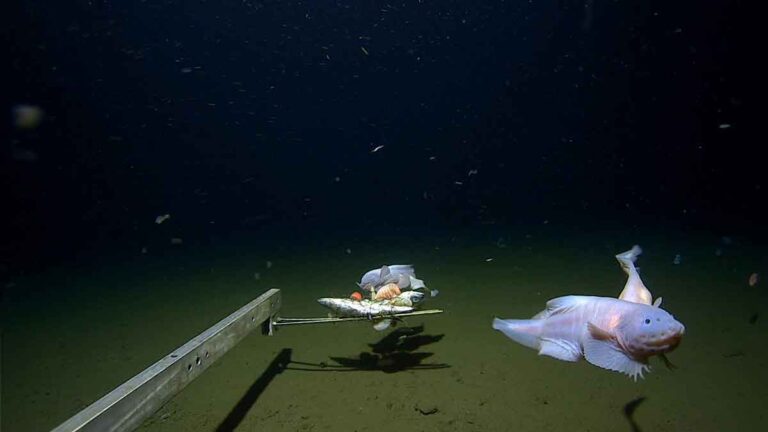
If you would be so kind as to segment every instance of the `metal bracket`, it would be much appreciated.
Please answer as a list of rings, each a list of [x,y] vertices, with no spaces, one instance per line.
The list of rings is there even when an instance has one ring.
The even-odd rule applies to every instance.
[[[57,427],[52,432],[93,431],[131,431],[138,427],[165,403],[256,328],[261,328],[263,322],[267,321],[271,331],[271,325],[280,308],[281,296],[279,289],[271,289],[208,329],[98,400]]]

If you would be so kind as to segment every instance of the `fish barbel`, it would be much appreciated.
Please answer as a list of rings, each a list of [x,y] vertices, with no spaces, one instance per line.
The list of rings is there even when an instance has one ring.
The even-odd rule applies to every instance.
[[[367,300],[357,301],[345,298],[321,298],[317,301],[322,305],[330,309],[341,317],[366,317],[373,318],[389,316],[396,314],[412,312],[416,309],[411,306],[396,305],[391,301],[373,301]]]

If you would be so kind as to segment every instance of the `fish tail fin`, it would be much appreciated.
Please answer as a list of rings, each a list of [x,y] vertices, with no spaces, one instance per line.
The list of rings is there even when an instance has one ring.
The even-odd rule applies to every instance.
[[[652,295],[642,281],[635,265],[638,256],[643,252],[639,245],[634,245],[630,250],[616,255],[616,258],[619,262],[622,268],[628,277],[624,288],[619,296],[619,299],[627,301],[651,305],[652,301]]]
[[[521,345],[538,350],[540,345],[540,339],[539,337],[541,324],[538,320],[510,319],[506,320],[495,318],[493,322],[493,328],[502,332],[508,337]]]
[[[642,254],[642,250],[639,245],[634,245],[630,250],[626,251],[615,256],[619,262],[623,270],[630,276],[637,275],[637,270],[635,264],[638,256]]]

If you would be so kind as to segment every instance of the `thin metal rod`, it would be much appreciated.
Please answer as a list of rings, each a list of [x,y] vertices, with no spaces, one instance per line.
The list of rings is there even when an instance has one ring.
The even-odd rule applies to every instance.
[[[272,321],[272,326],[276,327],[294,325],[322,324],[359,321],[369,321],[373,319],[399,318],[404,317],[427,315],[438,314],[443,313],[443,310],[435,309],[430,310],[425,310],[387,315],[376,316],[371,318],[367,317],[342,317],[320,318],[278,318]]]

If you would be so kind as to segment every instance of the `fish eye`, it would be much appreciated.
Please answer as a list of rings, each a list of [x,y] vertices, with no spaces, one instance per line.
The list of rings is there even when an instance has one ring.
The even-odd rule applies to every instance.
[[[651,320],[648,318],[647,317],[644,321],[644,322],[646,325],[651,323]]]

